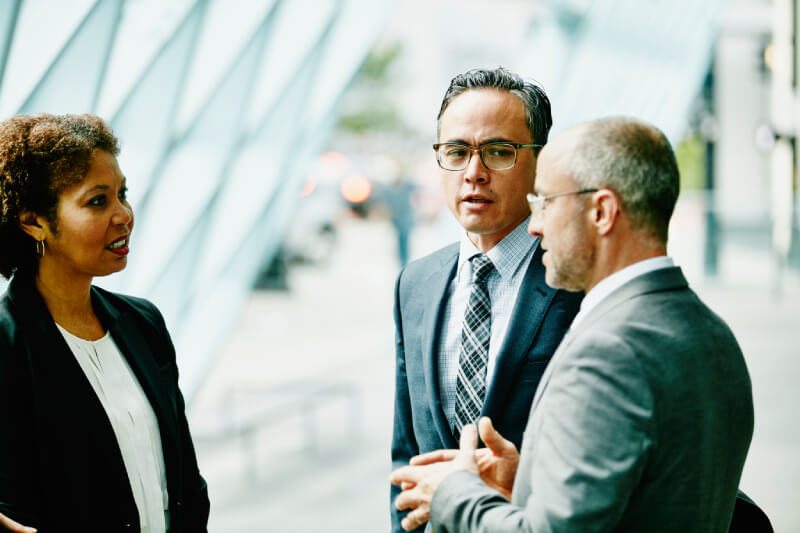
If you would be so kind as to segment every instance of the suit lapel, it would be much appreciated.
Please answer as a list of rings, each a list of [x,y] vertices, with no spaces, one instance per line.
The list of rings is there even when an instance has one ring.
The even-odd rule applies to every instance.
[[[92,293],[93,304],[96,312],[103,323],[109,330],[114,341],[136,377],[152,408],[159,422],[159,426],[162,434],[162,446],[166,448],[168,442],[176,442],[177,436],[175,432],[176,424],[170,404],[170,400],[164,394],[164,387],[160,383],[161,378],[156,357],[153,356],[153,349],[145,340],[147,336],[130,311],[115,309],[106,298],[93,288]],[[169,435],[170,439],[163,439],[165,433]]]
[[[532,412],[539,402],[552,374],[558,366],[560,354],[568,349],[572,342],[593,323],[603,318],[606,314],[626,300],[650,292],[675,289],[688,288],[688,284],[679,267],[671,267],[650,272],[631,280],[613,291],[583,318],[575,329],[568,330],[543,375],[532,404]]]
[[[626,300],[646,293],[683,288],[688,288],[688,284],[679,267],[671,267],[652,271],[631,280],[614,290],[582,319],[577,329],[581,331],[603,317],[611,310]]]
[[[168,376],[162,377],[154,351],[162,348],[148,343],[152,338],[152,332],[144,330],[134,314],[128,310],[115,308],[100,292],[93,288],[92,297],[95,310],[103,323],[107,328],[137,379],[150,404],[158,423],[167,481],[168,493],[179,493],[180,481],[180,452],[178,448],[180,440],[177,433],[178,424],[171,399],[165,393],[166,389],[160,380],[172,378]]]
[[[113,430],[104,409],[86,376],[56,325],[40,295],[33,286],[33,280],[14,279],[12,297],[13,303],[27,319],[23,325],[30,333],[30,339],[33,346],[31,350],[31,366],[35,368],[36,386],[40,387],[55,399],[68,399],[67,401],[88,427],[96,428],[103,432],[108,431],[113,438]]]
[[[130,487],[115,434],[104,408],[89,381],[56,325],[31,279],[18,279],[14,277],[11,290],[12,303],[25,319],[20,325],[27,329],[31,347],[29,356],[33,377],[33,385],[42,399],[39,404],[41,411],[39,417],[58,435],[79,435],[79,438],[67,438],[61,443],[65,447],[91,447],[93,456],[98,463],[97,472],[104,472],[106,489],[116,486]],[[83,449],[74,453],[65,449],[62,455],[77,457],[88,453]],[[88,442],[82,436],[91,436]]]
[[[489,385],[482,412],[484,416],[494,417],[498,408],[507,404],[506,399],[508,392],[506,385],[511,382],[526,358],[537,335],[550,304],[555,296],[556,291],[545,284],[545,270],[541,263],[542,249],[537,246],[524,277],[514,306],[514,310],[502,346],[499,350],[492,381]]]
[[[569,330],[568,330],[554,353],[543,374],[534,396],[531,406],[531,412],[533,412],[548,385],[551,376],[559,362],[559,355],[568,348],[568,347],[576,336]]]
[[[456,271],[459,247],[455,246],[453,255],[444,258],[439,269],[432,273],[420,287],[421,301],[435,302],[435,304],[424,308],[420,326],[422,333],[422,352],[425,374],[426,390],[430,408],[436,429],[444,446],[448,448],[457,447],[450,425],[444,413],[441,403],[439,385],[438,359],[439,347],[442,330],[445,326],[442,322],[445,308],[447,304],[449,285],[454,277]]]

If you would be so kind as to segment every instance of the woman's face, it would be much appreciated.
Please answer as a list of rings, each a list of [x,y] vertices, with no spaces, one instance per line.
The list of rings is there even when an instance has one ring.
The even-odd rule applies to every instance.
[[[40,272],[56,270],[62,275],[73,277],[85,277],[104,276],[121,270],[126,266],[130,235],[134,224],[133,212],[126,198],[126,181],[120,170],[115,156],[104,150],[97,149],[92,154],[88,171],[82,181],[64,190],[58,199],[55,229],[46,224],[45,231],[46,251],[40,262]]]

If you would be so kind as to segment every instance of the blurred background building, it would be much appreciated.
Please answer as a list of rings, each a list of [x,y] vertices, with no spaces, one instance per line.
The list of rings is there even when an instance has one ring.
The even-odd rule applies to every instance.
[[[440,100],[452,76],[471,68],[504,66],[541,83],[552,99],[555,132],[582,121],[614,114],[634,115],[659,125],[677,148],[683,183],[669,250],[700,294],[730,323],[744,349],[753,378],[757,427],[741,486],[766,509],[778,531],[800,531],[795,480],[800,471],[800,428],[794,408],[800,371],[800,189],[797,182],[800,56],[797,49],[798,0],[439,0],[69,0],[0,0],[0,120],[18,113],[97,113],[109,121],[122,142],[120,161],[137,219],[129,266],[123,273],[97,281],[108,288],[149,298],[161,308],[174,339],[203,471],[209,480],[212,499],[211,531],[380,531],[388,529],[388,477],[393,385],[392,285],[401,265],[459,237],[440,195],[432,145]]]

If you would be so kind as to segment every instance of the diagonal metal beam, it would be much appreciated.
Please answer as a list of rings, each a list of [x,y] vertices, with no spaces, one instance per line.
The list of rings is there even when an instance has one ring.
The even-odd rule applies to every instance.
[[[0,49],[0,89],[1,89],[8,57],[9,57],[18,18],[21,7],[22,0],[10,0],[11,2],[9,9],[9,16],[6,21],[5,38]]]

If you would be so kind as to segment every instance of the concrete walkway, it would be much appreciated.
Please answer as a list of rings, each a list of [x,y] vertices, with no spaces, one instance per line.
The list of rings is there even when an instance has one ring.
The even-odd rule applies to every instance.
[[[209,482],[212,504],[211,533],[246,532],[316,533],[323,532],[373,533],[388,530],[388,482],[393,390],[393,347],[392,290],[398,269],[394,254],[394,236],[387,222],[350,220],[339,225],[335,252],[324,264],[292,268],[287,292],[255,292],[241,316],[241,324],[192,403],[190,419],[196,438],[201,468]],[[704,283],[700,280],[694,222],[690,212],[676,219],[677,232],[685,231],[684,246],[673,252],[702,298],[729,323],[746,353],[753,382],[756,410],[756,429],[741,487],[767,511],[777,531],[800,531],[800,491],[795,480],[800,476],[800,391],[800,285],[791,279],[781,294],[772,291],[767,283]],[[765,263],[734,249],[725,258],[728,271],[736,272]],[[415,234],[411,249],[419,255],[436,247],[436,233],[422,228]],[[239,436],[219,436],[226,427],[249,421],[261,423]]]

